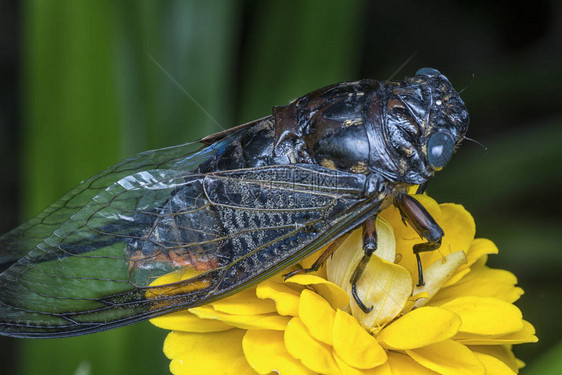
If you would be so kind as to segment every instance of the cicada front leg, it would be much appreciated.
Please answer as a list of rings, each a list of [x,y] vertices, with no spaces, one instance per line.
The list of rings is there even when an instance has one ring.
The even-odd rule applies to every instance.
[[[394,203],[399,210],[404,221],[408,222],[417,233],[423,238],[427,240],[427,243],[417,244],[413,246],[413,251],[416,257],[418,272],[418,286],[424,286],[423,270],[421,260],[419,253],[436,250],[440,247],[444,233],[441,227],[437,224],[435,220],[423,206],[414,198],[406,194],[397,196]]]
[[[416,194],[423,194],[425,191],[427,187],[427,181],[419,185],[416,191]]]

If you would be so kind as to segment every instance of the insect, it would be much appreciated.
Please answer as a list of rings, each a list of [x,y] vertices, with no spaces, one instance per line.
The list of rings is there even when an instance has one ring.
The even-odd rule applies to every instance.
[[[405,220],[427,241],[412,248],[418,259],[419,283],[424,284],[420,252],[438,249],[444,232],[420,203],[406,193],[406,188],[419,184],[421,191],[430,177],[443,168],[466,135],[469,119],[464,103],[445,76],[433,68],[423,68],[399,82],[367,80],[335,84],[307,94],[284,106],[274,107],[271,115],[187,144],[142,153],[109,168],[82,183],[31,220],[0,237],[0,334],[18,337],[62,337],[91,333],[121,326],[180,309],[201,305],[229,296],[284,269],[362,225],[364,229],[364,253],[351,278],[353,298],[366,313],[372,308],[356,294],[355,286],[376,247],[375,216],[385,207],[396,204]],[[150,283],[161,275],[184,269],[194,270],[194,276],[170,285],[155,286]],[[311,269],[319,268],[335,248],[331,244]]]

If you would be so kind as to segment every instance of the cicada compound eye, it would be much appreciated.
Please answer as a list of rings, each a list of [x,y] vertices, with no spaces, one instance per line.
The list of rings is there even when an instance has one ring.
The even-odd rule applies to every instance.
[[[438,132],[430,136],[427,146],[427,155],[429,163],[432,168],[437,171],[441,170],[447,163],[450,159],[453,153],[454,149],[454,142],[450,135],[444,132]]]
[[[417,76],[440,76],[441,74],[439,71],[433,68],[428,67],[424,67],[424,68],[417,69],[419,70],[414,74]]]

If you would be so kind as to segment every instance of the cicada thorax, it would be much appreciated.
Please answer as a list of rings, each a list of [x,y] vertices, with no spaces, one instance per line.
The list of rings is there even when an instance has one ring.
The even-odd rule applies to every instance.
[[[294,101],[286,106],[274,108],[275,127],[275,146],[274,150],[277,155],[289,155],[289,159],[299,162],[315,163],[331,169],[357,173],[366,173],[369,159],[369,143],[366,130],[365,105],[368,96],[373,94],[373,88],[377,85],[377,81],[366,80],[362,81],[337,84],[313,92]]]
[[[447,79],[435,70],[436,74],[420,74],[400,82],[365,80],[341,83],[323,88],[302,97],[285,106],[274,108],[274,159],[278,162],[301,163],[314,163],[328,168],[354,173],[369,174],[374,172],[390,183],[422,184],[446,163],[454,148],[462,141],[468,125],[468,115],[464,104]]]

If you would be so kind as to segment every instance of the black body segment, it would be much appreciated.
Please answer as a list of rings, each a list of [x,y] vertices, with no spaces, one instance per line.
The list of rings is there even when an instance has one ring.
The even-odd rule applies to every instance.
[[[414,246],[414,252],[433,250],[439,246],[442,231],[425,210],[405,195],[409,186],[423,184],[445,164],[466,133],[469,118],[464,104],[447,79],[435,69],[421,69],[417,75],[398,82],[367,80],[340,83],[314,91],[286,105],[274,108],[271,115],[204,138],[197,142],[143,153],[113,166],[84,182],[33,219],[0,237],[0,334],[22,337],[63,337],[95,332],[128,324],[176,310],[201,305],[225,297],[283,270],[362,224],[365,229],[365,254],[349,282],[355,285],[371,255],[376,253],[375,217],[387,204],[396,204],[409,222],[429,243]],[[169,273],[190,271],[194,275],[174,284],[155,286],[152,281]],[[319,267],[330,254],[326,252],[313,267]],[[354,299],[368,311],[368,301],[361,302],[355,292]],[[423,277],[420,262],[420,282]]]

